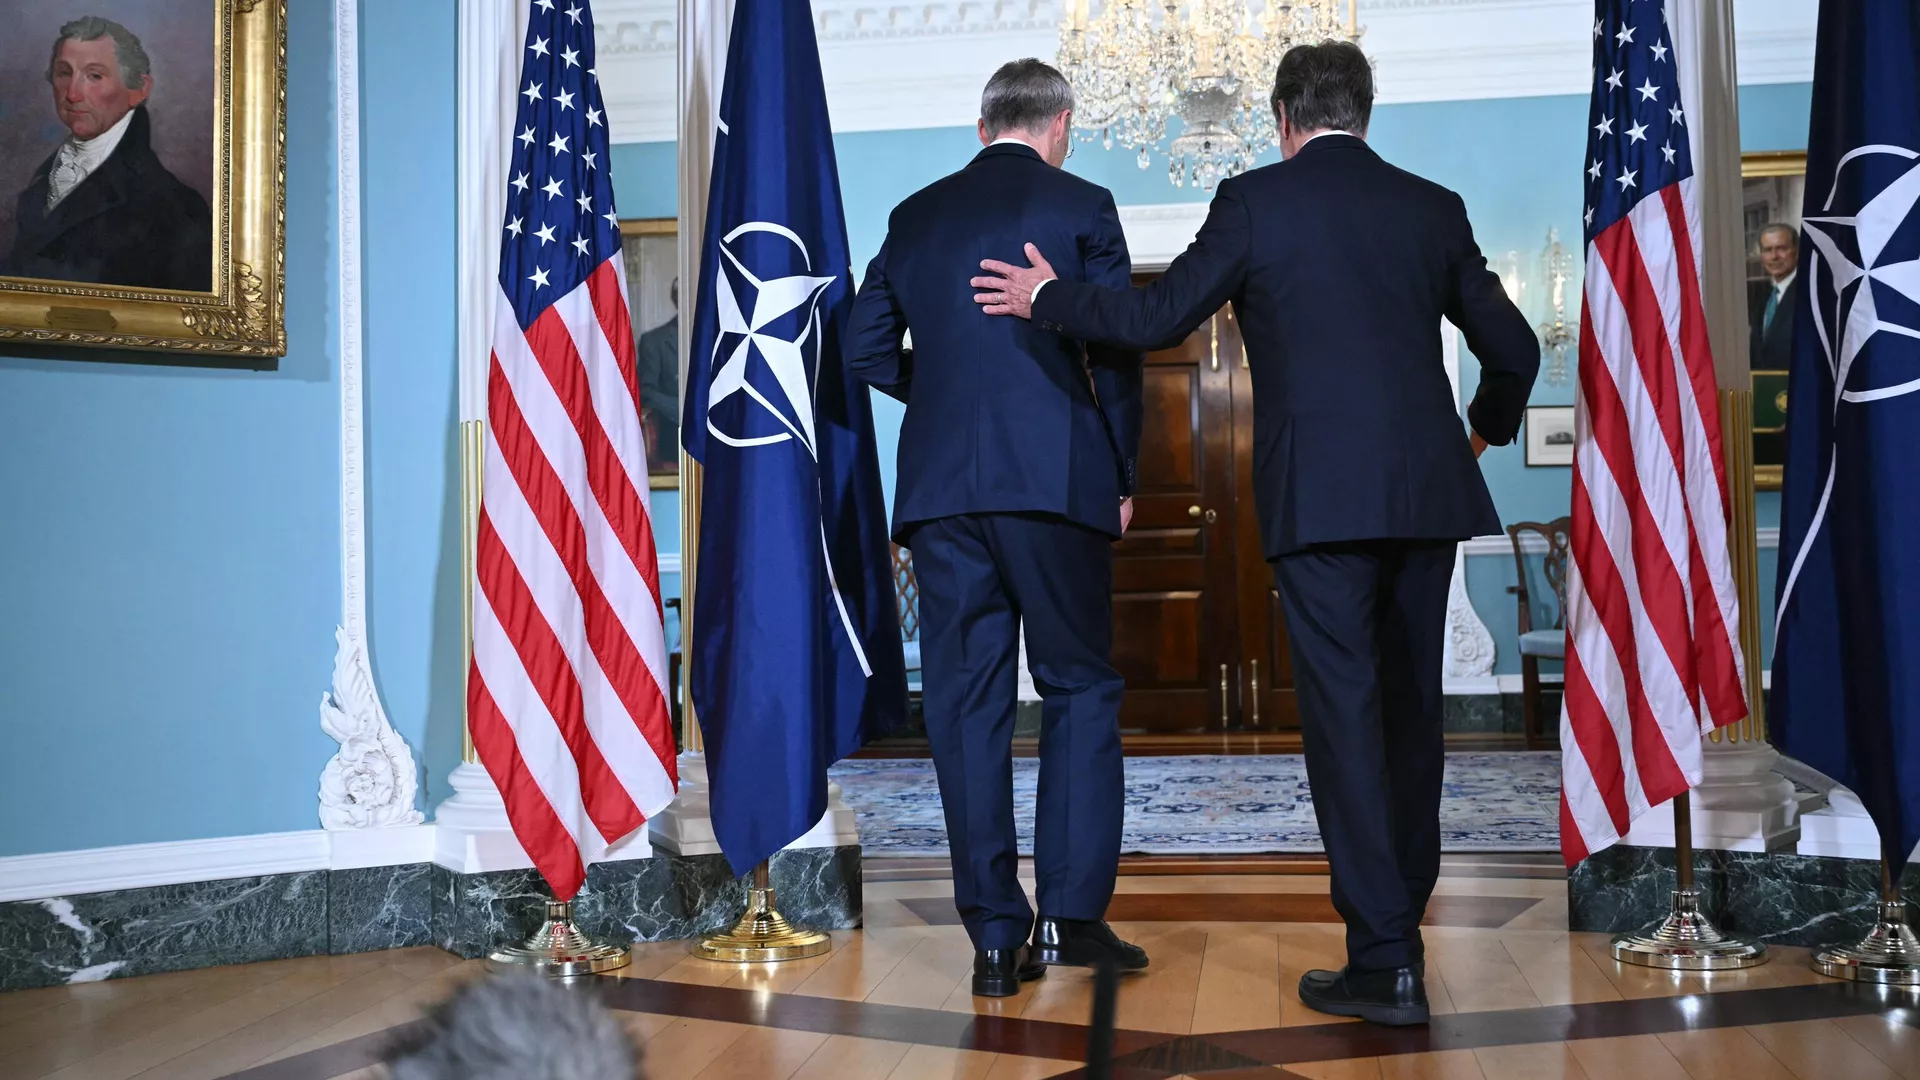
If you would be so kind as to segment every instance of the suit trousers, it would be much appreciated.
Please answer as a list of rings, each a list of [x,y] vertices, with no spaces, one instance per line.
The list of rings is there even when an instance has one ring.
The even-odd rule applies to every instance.
[[[1455,542],[1376,540],[1310,547],[1272,560],[1292,653],[1307,769],[1314,807],[1330,864],[1332,901],[1345,923],[1349,966],[1363,970],[1397,968],[1425,959],[1419,926],[1438,875],[1440,848],[1439,809],[1444,761],[1442,676],[1446,605],[1456,548]]]
[[[1045,917],[1100,919],[1112,898],[1119,854],[1124,791],[1118,716],[1124,683],[1111,664],[1112,537],[1054,516],[1019,514],[972,514],[937,519],[918,526],[909,538],[919,588],[925,719],[944,809],[953,868],[955,903],[976,948],[1015,948],[1028,940],[1034,912],[1019,881],[1012,784],[1012,754],[1020,628],[1024,620],[1030,672],[1043,700],[1034,854],[1039,908]]]

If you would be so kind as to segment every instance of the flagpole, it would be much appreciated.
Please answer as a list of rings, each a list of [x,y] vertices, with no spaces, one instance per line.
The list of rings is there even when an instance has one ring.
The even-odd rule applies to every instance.
[[[1748,720],[1710,734],[1716,744],[1725,730],[1731,743],[1737,730],[1757,740],[1759,633],[1757,591],[1757,539],[1753,511],[1750,361],[1743,318],[1744,238],[1740,199],[1737,86],[1732,0],[1707,0],[1682,12],[1685,25],[1672,27],[1676,50],[1689,38],[1694,45],[1685,70],[1697,87],[1688,104],[1691,122],[1688,129],[1700,189],[1702,302],[1715,364],[1729,512],[1728,553],[1739,602],[1739,641],[1745,662]],[[1667,917],[1645,932],[1614,937],[1610,950],[1617,961],[1670,970],[1730,970],[1755,966],[1768,960],[1766,945],[1757,940],[1722,933],[1701,909],[1695,875],[1691,789],[1673,798],[1676,880]]]

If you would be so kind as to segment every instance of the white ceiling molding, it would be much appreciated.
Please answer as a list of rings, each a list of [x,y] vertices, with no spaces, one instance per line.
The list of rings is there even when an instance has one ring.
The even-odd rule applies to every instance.
[[[1020,56],[1053,56],[1060,0],[942,0],[910,6],[863,0],[812,0],[834,130],[850,132],[972,125],[980,88],[997,65]],[[1590,77],[1592,6],[1590,0],[1359,0],[1364,46],[1377,63],[1380,104],[1586,93]],[[597,66],[614,142],[666,141],[675,138],[675,6],[672,0],[602,0],[596,7]],[[1738,56],[1742,84],[1810,81],[1816,13],[1812,0],[1740,0]]]

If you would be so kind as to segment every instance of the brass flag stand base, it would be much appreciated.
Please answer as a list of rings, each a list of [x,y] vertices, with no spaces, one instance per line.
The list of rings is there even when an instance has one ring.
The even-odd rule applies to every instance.
[[[1699,894],[1694,884],[1689,793],[1682,793],[1673,800],[1676,836],[1677,886],[1672,898],[1672,910],[1663,921],[1644,933],[1619,935],[1612,940],[1611,953],[1616,961],[1654,968],[1697,971],[1731,970],[1756,966],[1767,961],[1766,945],[1755,940],[1725,935],[1698,908]]]
[[[1852,947],[1821,950],[1814,955],[1813,967],[1822,974],[1848,980],[1898,986],[1920,986],[1920,942],[1907,920],[1907,906],[1898,887],[1893,881],[1890,867],[1883,860],[1883,883],[1876,924],[1862,941]]]
[[[523,943],[503,947],[488,955],[489,963],[497,970],[530,970],[552,977],[568,977],[600,973],[625,967],[630,961],[630,948],[595,943],[573,924],[571,902],[548,901],[546,923]]]
[[[702,959],[734,963],[760,963],[800,959],[823,955],[832,948],[828,935],[822,932],[795,928],[777,911],[767,863],[763,862],[755,869],[746,913],[732,929],[703,939],[694,949],[694,954]]]

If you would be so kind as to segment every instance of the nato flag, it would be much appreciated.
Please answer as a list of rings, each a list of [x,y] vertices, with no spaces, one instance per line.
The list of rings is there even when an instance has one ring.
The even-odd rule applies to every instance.
[[[813,827],[826,810],[827,768],[905,715],[906,683],[885,511],[868,392],[850,377],[839,356],[854,287],[815,32],[808,0],[738,0],[731,30],[687,374],[682,436],[688,452],[705,466],[688,665],[692,698],[706,742],[713,822],[719,843],[735,872],[744,873]]]
[[[1904,0],[1824,0],[1820,12],[1802,230],[1782,512],[1772,730],[1782,750],[1854,789],[1875,820],[1888,858],[1898,867],[1920,839],[1920,507],[1920,218],[1913,212],[1920,195],[1920,6]]]

